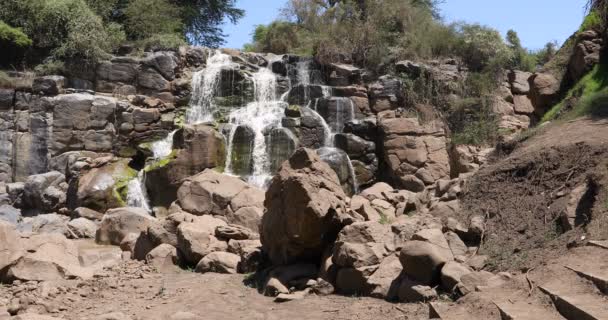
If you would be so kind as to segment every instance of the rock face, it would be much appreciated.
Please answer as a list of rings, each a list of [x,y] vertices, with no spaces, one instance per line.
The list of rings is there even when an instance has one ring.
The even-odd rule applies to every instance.
[[[223,166],[225,162],[225,144],[224,137],[211,126],[203,124],[197,125],[186,125],[175,133],[174,138],[173,151],[171,155],[166,159],[161,160],[146,170],[146,186],[152,205],[158,205],[168,207],[176,198],[177,189],[183,179],[189,177],[209,168],[214,168]]]
[[[435,121],[421,125],[417,118],[388,118],[380,120],[380,126],[383,136],[384,152],[383,156],[387,166],[387,176],[397,187],[416,192],[423,191],[426,185],[432,184],[437,180],[450,177],[450,169],[445,132],[441,124]]]
[[[346,197],[341,187],[337,176],[328,164],[324,163],[315,152],[309,149],[302,148],[297,150],[292,157],[281,166],[278,174],[274,177],[266,194],[265,204],[266,210],[262,220],[261,239],[264,249],[274,264],[283,264],[301,261],[318,261],[326,247],[333,241],[341,227],[348,222],[350,217],[346,216]]]
[[[595,31],[591,30],[587,30],[579,34],[572,57],[570,58],[570,62],[568,66],[568,72],[571,79],[575,82],[579,80],[582,76],[593,68],[600,60],[600,53],[602,48],[603,42],[602,36]]]

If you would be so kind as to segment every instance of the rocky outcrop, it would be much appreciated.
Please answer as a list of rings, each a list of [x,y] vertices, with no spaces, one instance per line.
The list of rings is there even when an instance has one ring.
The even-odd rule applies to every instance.
[[[594,67],[600,60],[600,55],[603,45],[603,38],[599,33],[593,30],[587,30],[578,34],[576,44],[568,66],[568,74],[571,80],[575,83]]]
[[[173,138],[173,152],[165,158],[157,160],[144,169],[146,172],[146,186],[150,200],[153,205],[168,207],[171,203],[177,199],[177,189],[183,180],[206,169],[223,167],[225,163],[225,157],[226,149],[224,137],[211,126],[203,124],[197,125],[187,125],[177,131]]]
[[[379,125],[382,130],[384,151],[383,157],[387,167],[386,171],[387,177],[397,187],[416,192],[424,191],[426,185],[431,185],[436,181],[450,176],[449,156],[447,150],[447,142],[444,127],[437,121],[421,124],[417,118],[393,118],[381,118]]]
[[[283,264],[301,261],[318,261],[326,248],[333,240],[343,225],[352,222],[352,218],[346,213],[346,197],[341,187],[337,176],[333,170],[311,150],[302,148],[297,150],[291,158],[282,165],[279,172],[273,179],[266,194],[265,204],[266,212],[263,217],[261,229],[261,240],[265,251],[274,264]]]

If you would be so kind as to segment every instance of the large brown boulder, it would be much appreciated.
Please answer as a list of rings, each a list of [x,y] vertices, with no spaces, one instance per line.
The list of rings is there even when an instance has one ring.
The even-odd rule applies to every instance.
[[[32,281],[47,281],[60,280],[68,278],[81,278],[85,279],[92,276],[91,270],[83,269],[80,264],[78,249],[74,243],[67,239],[62,235],[54,233],[52,234],[40,234],[18,239],[16,243],[21,247],[22,253],[19,258],[15,260],[3,270],[0,276],[3,282],[12,282],[13,280]]]
[[[14,225],[8,224],[10,223],[4,221],[0,221],[0,271],[11,264],[16,260],[24,253],[22,248],[19,243],[20,237],[16,230]]]
[[[261,240],[264,250],[274,264],[285,264],[301,261],[317,263],[326,247],[332,243],[340,229],[346,224],[353,221],[346,214],[346,198],[336,174],[314,151],[304,148],[299,148],[288,161],[284,162],[278,173],[272,180],[266,195],[265,203],[266,211],[262,219],[261,232]]]
[[[113,158],[107,162],[83,172],[80,176],[75,187],[76,191],[75,196],[71,191],[69,197],[75,203],[70,203],[70,207],[74,208],[81,207],[89,208],[97,211],[104,212],[109,209],[119,207],[124,204],[126,194],[125,189],[128,181],[136,176],[137,172],[128,166],[130,159],[123,159]]]
[[[183,210],[195,215],[202,215],[209,214],[225,216],[239,209],[247,207],[260,207],[263,200],[260,193],[255,190],[249,190],[255,188],[236,177],[222,174],[210,169],[208,169],[196,175],[188,178],[187,178],[178,190],[177,195],[178,203]]]
[[[437,180],[450,177],[449,159],[444,127],[439,121],[432,121],[422,125],[417,118],[382,118],[379,123],[383,135],[384,159],[387,165],[385,175],[392,180],[393,184],[399,188],[415,192],[422,192],[426,186],[433,184]]]
[[[538,73],[531,76],[529,80],[530,82],[530,95],[535,111],[538,116],[542,116],[556,101],[559,95],[560,83],[556,77],[548,73]]]
[[[109,210],[104,216],[96,235],[96,241],[101,244],[105,244],[120,245],[123,240],[128,234],[133,233],[138,234],[143,231],[146,231],[150,225],[156,223],[156,219],[149,215],[147,211],[141,208],[124,207]]]

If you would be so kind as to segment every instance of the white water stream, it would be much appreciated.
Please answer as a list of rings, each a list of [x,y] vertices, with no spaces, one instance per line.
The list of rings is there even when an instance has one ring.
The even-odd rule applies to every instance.
[[[226,174],[232,174],[235,131],[240,126],[246,126],[253,132],[252,164],[251,173],[244,177],[250,183],[259,187],[265,187],[275,172],[270,172],[271,160],[267,143],[274,143],[271,135],[269,140],[265,134],[268,129],[275,128],[280,128],[285,109],[289,105],[286,101],[289,95],[289,91],[278,97],[277,76],[268,68],[261,68],[251,76],[254,87],[254,101],[241,108],[234,109],[229,116],[229,122],[232,126],[227,136],[227,154],[225,168]],[[236,66],[231,57],[216,50],[208,57],[205,68],[195,73],[192,80],[192,98],[185,119],[186,124],[194,124],[215,121],[214,117],[217,110],[215,98],[220,95],[222,70]],[[334,148],[334,135],[343,131],[345,122],[354,119],[354,103],[347,104],[344,98],[338,99],[333,122],[329,123],[317,112],[317,106],[319,99],[311,99],[310,95],[311,75],[311,60],[296,63],[296,85],[304,86],[304,98],[324,129],[324,147]],[[145,173],[142,169],[136,178],[131,180],[128,185],[127,204],[150,211],[150,206],[145,187]],[[152,143],[151,148],[154,159],[160,160],[170,155],[173,147],[174,130],[166,138]],[[331,87],[322,86],[322,94],[325,99],[332,95]],[[348,168],[356,189],[356,181],[353,167],[348,158]],[[293,86],[290,79],[289,83],[290,91]],[[291,132],[286,135],[293,139]],[[282,59],[279,55],[276,59]],[[273,60],[269,63],[271,67]]]
[[[248,104],[243,108],[237,109],[230,114],[229,121],[232,125],[231,131],[229,135],[229,141],[226,168],[226,173],[232,173],[232,163],[233,141],[236,129],[240,126],[247,126],[253,131],[254,137],[252,157],[253,165],[252,173],[247,178],[248,182],[259,187],[264,187],[271,178],[273,173],[269,169],[270,160],[268,154],[264,130],[268,128],[276,127],[280,127],[285,108],[288,104],[277,99],[277,79],[275,74],[270,69],[262,68],[253,75],[254,91],[255,101]]]

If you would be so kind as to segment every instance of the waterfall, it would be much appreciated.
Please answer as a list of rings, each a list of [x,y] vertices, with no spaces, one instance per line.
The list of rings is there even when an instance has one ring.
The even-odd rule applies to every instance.
[[[145,174],[144,170],[140,170],[136,178],[130,180],[127,186],[128,189],[126,202],[129,207],[138,207],[143,209],[151,213],[151,210],[147,194],[145,187]]]
[[[229,119],[232,126],[229,136],[229,148],[226,166],[226,173],[232,173],[232,158],[234,134],[239,126],[247,126],[254,132],[253,152],[252,156],[253,162],[253,166],[251,174],[247,178],[249,183],[260,187],[264,187],[270,179],[272,174],[269,165],[270,161],[267,149],[265,135],[265,130],[273,127],[280,127],[285,108],[287,104],[279,100],[277,96],[277,79],[275,74],[270,69],[262,68],[253,74],[254,92],[255,101],[248,104],[243,108],[237,109],[230,114]]]
[[[236,64],[232,62],[232,57],[217,50],[208,57],[205,69],[194,73],[192,81],[192,96],[189,109],[185,119],[187,123],[192,124],[206,122],[210,122],[214,120],[214,113],[216,110],[215,97],[220,89],[222,69]]]
[[[172,151],[173,145],[173,139],[174,135],[177,130],[174,130],[168,134],[166,138],[156,141],[152,143],[150,148],[153,154],[154,159],[159,160],[164,158],[170,155]]]

